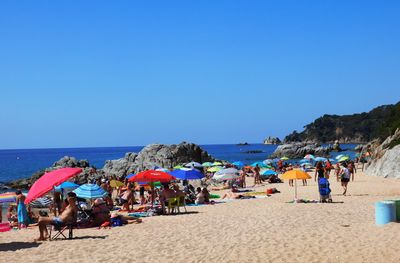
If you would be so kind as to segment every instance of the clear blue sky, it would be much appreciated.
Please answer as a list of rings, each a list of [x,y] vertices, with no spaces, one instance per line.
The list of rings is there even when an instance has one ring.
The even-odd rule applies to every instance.
[[[143,145],[154,142],[167,143],[178,143],[184,140],[202,144],[218,143],[261,142],[268,135],[283,137],[294,130],[302,130],[303,126],[324,114],[348,114],[370,110],[375,106],[398,102],[400,97],[400,1],[295,1],[203,1],[0,1],[0,148],[24,148]]]

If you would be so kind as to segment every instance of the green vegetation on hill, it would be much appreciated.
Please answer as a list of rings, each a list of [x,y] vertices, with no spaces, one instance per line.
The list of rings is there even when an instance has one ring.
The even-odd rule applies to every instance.
[[[304,131],[300,132],[295,131],[291,134],[285,137],[284,142],[303,141],[326,143],[331,143],[338,139],[340,142],[355,143],[364,143],[372,140],[376,138],[384,139],[393,134],[396,129],[400,127],[400,102],[394,105],[385,105],[375,108],[367,113],[363,113],[339,116],[340,115],[325,115],[317,119],[304,127]]]

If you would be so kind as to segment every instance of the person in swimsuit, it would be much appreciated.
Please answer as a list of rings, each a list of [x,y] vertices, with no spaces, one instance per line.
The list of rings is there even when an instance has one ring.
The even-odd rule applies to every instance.
[[[69,193],[68,194],[68,205],[62,213],[57,217],[39,217],[38,223],[40,235],[39,238],[35,239],[35,241],[44,241],[48,239],[48,234],[47,225],[60,225],[68,223],[73,222],[76,220],[77,211],[76,200],[76,194],[72,192],[71,192]]]
[[[28,215],[26,207],[24,202],[26,197],[24,196],[20,190],[16,191],[16,193],[17,196],[16,199],[17,206],[18,224],[19,229],[27,227],[28,223]]]
[[[347,165],[346,163],[343,163],[343,169],[341,171],[341,184],[344,190],[343,195],[345,196],[347,192],[347,189],[348,183],[350,180],[351,175]]]

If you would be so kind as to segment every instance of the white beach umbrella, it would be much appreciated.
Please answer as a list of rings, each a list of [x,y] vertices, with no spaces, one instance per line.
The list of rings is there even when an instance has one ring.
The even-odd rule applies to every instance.
[[[203,165],[197,162],[192,161],[192,162],[186,164],[183,166],[190,168],[202,168],[203,166]]]
[[[214,174],[213,178],[218,181],[231,180],[236,179],[240,176],[238,170],[234,168],[227,168],[219,171]]]

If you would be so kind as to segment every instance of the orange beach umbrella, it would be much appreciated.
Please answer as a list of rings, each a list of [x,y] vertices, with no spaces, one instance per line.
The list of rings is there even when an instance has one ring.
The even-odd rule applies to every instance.
[[[294,169],[296,170],[291,170],[284,173],[281,177],[281,179],[288,180],[295,180],[295,200],[297,200],[297,180],[302,179],[311,179],[311,176],[307,173],[301,170],[300,170]]]

